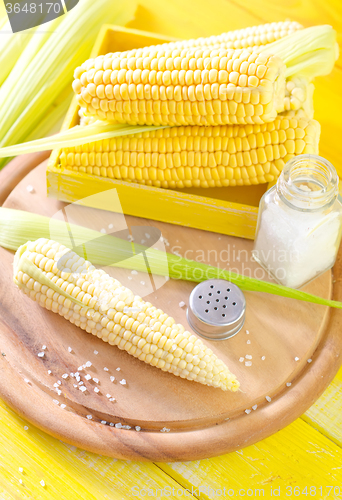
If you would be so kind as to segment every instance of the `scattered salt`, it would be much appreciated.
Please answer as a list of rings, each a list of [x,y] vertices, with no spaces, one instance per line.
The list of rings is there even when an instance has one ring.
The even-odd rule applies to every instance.
[[[98,384],[99,383],[99,379],[95,378],[93,378],[93,381]]]
[[[96,387],[95,386],[94,391],[95,393],[99,393],[99,389]]]
[[[57,394],[60,395],[62,394],[62,391],[58,389],[56,389]]]
[[[251,341],[249,340],[248,339],[246,343],[248,344],[251,344]]]
[[[116,371],[120,371],[121,369],[119,366],[116,370]]]
[[[249,330],[246,330],[246,334],[249,334],[250,333]]]
[[[64,408],[65,410],[66,406],[65,404],[61,404],[60,406],[63,410]]]
[[[79,390],[82,392],[85,392],[87,390],[85,386],[84,385],[80,387],[79,386]]]
[[[106,396],[108,399],[112,397],[111,396],[110,394],[106,394]]]
[[[251,360],[252,359],[252,355],[246,355],[245,358]]]
[[[39,352],[38,355],[38,357],[42,357],[40,358],[44,357],[45,353],[43,352]]]
[[[66,373],[62,375],[63,380],[64,379],[67,379],[69,375]]]
[[[22,484],[23,484],[23,480],[21,479],[19,479],[19,483]]]
[[[115,377],[114,376],[110,376],[110,381],[113,382],[115,381]]]
[[[32,185],[28,185],[26,188],[27,192],[28,192],[32,194],[36,191],[35,190],[33,186]]]
[[[46,344],[45,346],[44,344],[41,349],[44,350],[48,349],[47,348]]]
[[[112,427],[114,427],[114,423],[110,423],[108,424]]]
[[[70,347],[68,347],[68,352],[71,353],[73,352],[73,349]]]
[[[59,405],[59,401],[54,399],[53,402],[54,404]]]
[[[141,427],[139,426],[135,426],[135,430],[139,432],[141,429]]]
[[[244,360],[244,357],[240,357],[239,360],[241,362],[245,361]]]
[[[262,356],[261,359],[264,360],[267,358],[264,356]]]
[[[126,385],[126,381],[127,380],[123,379],[119,382],[121,385]]]
[[[289,387],[293,384],[291,382],[287,382],[286,385],[288,387]]]
[[[90,361],[87,361],[84,366],[85,367],[89,368],[90,366],[91,368],[92,364]]]
[[[255,410],[257,409],[258,405],[256,404],[252,406],[252,409]]]
[[[144,281],[143,281],[140,282],[144,287],[145,283]]]
[[[132,269],[131,274],[136,275],[139,273],[135,270],[133,270]]]
[[[103,420],[102,419],[101,424],[104,424],[104,426],[107,422]]]
[[[245,366],[252,366],[252,361],[246,361],[245,364]]]
[[[117,423],[116,422],[115,427],[120,429],[121,428],[123,427],[121,423]]]
[[[246,409],[245,412],[247,414],[251,413],[251,409]]]
[[[87,415],[87,419],[91,420],[92,419],[92,415]]]
[[[78,386],[77,384],[73,384],[73,385],[76,389]]]
[[[58,383],[54,383],[53,385],[56,389],[57,388],[59,387],[58,384]]]
[[[24,380],[25,383],[30,383],[30,380],[26,378]]]
[[[23,468],[22,467],[18,467],[20,468],[18,469],[20,473],[23,473]]]
[[[306,361],[309,363],[313,362],[312,361],[312,359],[310,358]]]
[[[159,431],[161,432],[170,432],[170,429],[165,427],[162,427],[164,428]]]
[[[271,402],[271,397],[267,396],[266,397],[265,399],[269,402]]]
[[[92,376],[91,378],[91,375],[87,374],[86,376],[85,374],[85,379],[87,380],[91,380]]]
[[[293,358],[296,360],[294,361],[299,361],[300,358],[298,357]]]
[[[110,403],[111,402],[115,401],[115,398],[111,397],[112,398],[109,398]]]
[[[60,387],[61,384],[61,381],[59,380],[58,379],[57,383]]]
[[[98,353],[98,351],[96,350],[94,350],[94,354],[97,355]]]
[[[103,370],[107,372],[110,370],[106,367],[104,367]]]
[[[179,307],[181,308],[185,306],[186,305],[184,301],[180,301],[182,302],[179,302]]]
[[[52,372],[51,370],[48,370],[48,371],[49,376]]]
[[[28,431],[27,430],[30,428],[28,426],[24,426],[24,430]]]
[[[84,382],[82,381],[80,381],[78,385],[80,386],[84,385]]]
[[[82,365],[78,367],[78,371],[82,371],[83,369],[83,365]],[[78,373],[78,372],[77,371],[77,373]]]
[[[41,480],[40,483],[42,487],[45,487],[45,481],[43,480]]]
[[[103,234],[106,234],[106,230],[107,229],[103,228],[99,231]]]

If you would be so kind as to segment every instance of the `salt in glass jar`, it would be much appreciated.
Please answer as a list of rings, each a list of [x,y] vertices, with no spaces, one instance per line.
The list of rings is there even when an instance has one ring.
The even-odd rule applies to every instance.
[[[253,257],[278,283],[293,288],[299,288],[334,266],[341,238],[342,206],[338,199],[338,177],[335,169],[332,164],[322,157],[314,155],[299,155],[287,162],[276,184],[264,194],[260,202],[256,237],[253,252]]]

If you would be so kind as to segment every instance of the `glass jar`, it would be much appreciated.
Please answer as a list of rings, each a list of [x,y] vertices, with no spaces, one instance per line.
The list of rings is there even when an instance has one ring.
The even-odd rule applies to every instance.
[[[339,180],[335,169],[332,164],[322,157],[314,155],[299,155],[287,162],[276,184],[264,194],[260,202],[256,236],[253,252],[253,257],[278,283],[293,288],[299,288],[334,266],[341,238],[342,206],[338,199],[338,184]]]

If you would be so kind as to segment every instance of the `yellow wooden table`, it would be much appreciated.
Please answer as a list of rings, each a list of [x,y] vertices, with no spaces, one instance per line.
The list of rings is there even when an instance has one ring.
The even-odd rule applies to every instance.
[[[125,462],[92,454],[62,443],[33,427],[0,402],[0,500],[26,499],[87,500],[146,498],[196,498],[205,499],[251,497],[274,498],[300,497],[305,498],[342,498],[342,369],[320,399],[302,417],[286,428],[264,441],[234,453],[208,460],[172,464]],[[339,41],[342,42],[342,0],[141,0],[135,20],[130,23],[130,27],[172,35],[179,38],[205,36],[260,23],[293,19],[305,25],[327,23],[333,25],[339,34]],[[315,116],[322,125],[321,154],[331,161],[342,175],[342,59],[341,56],[332,74],[316,81]]]

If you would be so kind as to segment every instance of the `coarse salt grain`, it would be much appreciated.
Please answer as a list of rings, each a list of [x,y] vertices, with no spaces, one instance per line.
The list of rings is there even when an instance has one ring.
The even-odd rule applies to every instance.
[[[79,386],[79,390],[82,392],[85,392],[87,390],[85,386],[84,385],[80,387]]]
[[[261,359],[264,360],[267,358],[264,356],[262,356]]]
[[[78,371],[82,371],[83,369],[83,365],[82,365],[78,367]]]
[[[95,378],[93,378],[93,381],[98,384],[99,383],[99,379]]]
[[[24,381],[25,383],[29,383],[31,381],[29,379],[25,378]]]
[[[85,379],[87,380],[91,380],[92,376],[91,378],[91,375],[87,374],[86,376],[85,374]]]
[[[114,423],[110,423],[108,424],[112,427],[114,427],[115,424]]]
[[[123,379],[119,382],[121,385],[126,385],[126,381],[127,380]]]
[[[69,375],[66,373],[62,375],[63,380],[64,379],[67,379]]]
[[[135,270],[133,270],[132,269],[131,274],[136,275],[139,273]]]
[[[135,426],[135,430],[139,432],[141,429],[141,427],[139,426]]]
[[[249,334],[249,332],[250,331],[246,330],[246,334]]]
[[[312,359],[310,358],[306,361],[309,363],[313,362],[312,361]]]
[[[110,403],[111,402],[115,401],[115,398],[111,397],[112,398],[109,398]]]
[[[22,467],[18,467],[20,468],[18,469],[20,473],[24,473],[23,472],[24,469]]]
[[[179,302],[179,307],[181,308],[185,306],[186,305],[184,301],[180,301],[182,302]]]
[[[28,426],[24,426],[24,430],[28,431],[27,430],[30,428]]]
[[[256,404],[252,406],[252,409],[255,410],[257,409],[258,405]]]
[[[252,366],[252,361],[246,361],[245,364],[245,366]]]
[[[248,344],[251,344],[251,341],[249,340],[248,339],[246,343]]]
[[[46,344],[45,346],[44,344],[41,349],[44,350],[48,349],[47,348]]]
[[[84,385],[84,382],[82,381],[80,381],[78,385],[80,386]]]
[[[90,366],[91,368],[92,364],[90,361],[87,361],[84,366],[85,367],[89,368]]]
[[[45,487],[45,481],[43,480],[41,480],[40,483],[42,487]]]
[[[19,479],[19,483],[22,484],[23,484],[23,480],[21,479]]]
[[[114,376],[110,376],[110,381],[113,382],[115,381],[115,377]]]
[[[50,371],[49,369],[47,373],[50,375],[52,373],[51,369]]]
[[[162,432],[170,432],[170,429],[165,427],[164,427],[159,431]]]
[[[271,402],[271,397],[267,396],[266,397],[265,399],[269,402]]]
[[[92,419],[92,415],[87,415],[87,419],[91,420]]]
[[[59,401],[54,399],[53,402],[54,404],[59,405]]]
[[[78,386],[77,384],[73,384],[73,385],[76,389]]]
[[[121,369],[119,366],[116,370],[116,371],[120,371]]]
[[[251,413],[251,409],[246,409],[245,412],[247,414]]]
[[[62,404],[59,406],[63,409],[67,408],[66,407],[66,404]]]
[[[300,358],[298,357],[293,358],[296,360],[294,361],[299,361]]]
[[[241,362],[245,361],[244,360],[244,357],[240,357],[239,360]]]
[[[107,422],[103,420],[102,419],[101,424],[104,424],[104,426]]]
[[[98,351],[96,350],[94,350],[94,354],[97,355],[98,353]]]
[[[60,395],[62,394],[62,391],[58,389],[56,389],[57,394]]]
[[[68,347],[68,352],[71,353],[73,352],[73,349],[70,347]]]
[[[61,385],[61,381],[59,379],[57,382],[58,385]]]
[[[43,356],[44,358],[45,353],[43,352],[39,352],[38,355],[38,357],[42,358]]]
[[[53,386],[56,388],[58,388],[58,383],[54,383]]]
[[[35,190],[33,186],[32,185],[28,185],[26,188],[27,192],[31,193],[31,194],[35,192]]]
[[[106,367],[104,367],[103,370],[107,372],[110,370]]]
[[[251,360],[252,359],[252,355],[246,355],[245,358]]]
[[[99,393],[99,389],[96,387],[95,386],[94,391],[95,393]]]
[[[110,394],[106,394],[106,396],[108,399],[112,397],[111,396]]]
[[[293,384],[291,382],[287,382],[286,385],[288,387],[289,387]]]

